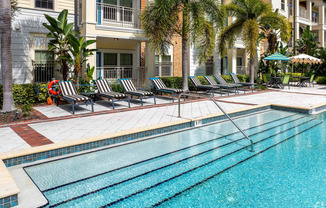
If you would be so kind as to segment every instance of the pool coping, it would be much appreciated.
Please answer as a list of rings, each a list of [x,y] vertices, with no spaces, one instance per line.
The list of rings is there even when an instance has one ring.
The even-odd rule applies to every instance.
[[[4,162],[15,158],[30,157],[34,155],[65,148],[71,148],[75,146],[89,144],[107,140],[110,138],[125,138],[132,135],[140,134],[140,137],[131,140],[136,140],[150,136],[158,136],[161,134],[176,130],[184,129],[221,120],[227,119],[223,113],[217,113],[196,118],[182,119],[176,121],[144,127],[106,134],[93,137],[85,138],[74,140],[56,143],[25,149],[4,153],[0,153],[0,206],[5,204],[4,202],[12,204],[12,206],[18,205],[18,195],[20,191],[16,183],[8,170],[8,167],[25,164],[36,161],[51,158],[84,151],[94,149],[99,147],[92,147],[51,157],[41,157],[34,161],[26,161],[19,164],[9,166]],[[249,114],[269,109],[287,111],[308,114],[315,114],[326,110],[326,102],[312,107],[301,107],[284,105],[274,104],[266,104],[251,106],[227,112],[233,116],[237,116]],[[154,131],[159,129],[163,129],[169,127],[169,131],[161,131],[155,134],[151,134],[147,135],[146,132]],[[114,144],[130,141],[130,139],[122,140]],[[113,145],[109,143],[103,146]],[[170,128],[172,127],[178,127],[176,128]]]

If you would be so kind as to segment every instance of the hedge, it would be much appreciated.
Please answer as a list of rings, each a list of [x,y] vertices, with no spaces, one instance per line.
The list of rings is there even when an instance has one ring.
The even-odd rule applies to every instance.
[[[318,84],[326,84],[326,77],[317,77],[316,82]]]
[[[14,84],[13,87],[13,97],[15,105],[31,105],[39,103],[45,103],[48,96],[48,93],[47,84]],[[3,89],[1,84],[0,86],[0,109],[2,109],[3,99]]]

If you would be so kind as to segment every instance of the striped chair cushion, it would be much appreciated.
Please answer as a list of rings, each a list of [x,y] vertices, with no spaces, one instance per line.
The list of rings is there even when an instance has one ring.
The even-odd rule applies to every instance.
[[[227,85],[228,83],[220,76],[222,75],[216,75],[215,77],[218,81],[220,84]]]
[[[154,94],[152,92],[144,91],[126,91],[126,93],[135,94],[135,95],[139,94],[145,96],[149,96]]]
[[[120,79],[120,81],[122,85],[126,92],[127,91],[137,91],[137,90],[130,79]]]
[[[63,97],[68,98],[69,98],[75,101],[86,101],[90,99],[90,98],[87,97],[82,95],[66,95]]]
[[[189,78],[196,87],[201,86],[202,86],[202,85],[198,79],[197,77],[189,77]]]
[[[75,87],[72,82],[73,81],[59,81],[59,86],[61,90],[63,96],[76,95],[78,95],[77,91]]]
[[[115,98],[121,98],[126,97],[126,95],[122,93],[114,92],[104,92],[99,94],[106,96],[105,95]]]
[[[215,81],[213,77],[209,76],[205,76],[206,79],[210,85],[217,85],[219,84]]]
[[[157,88],[158,89],[167,89],[166,85],[164,83],[161,79],[154,79],[152,80],[155,85]]]
[[[232,73],[229,75],[231,75],[235,83],[240,83],[240,82],[236,74]]]
[[[184,91],[182,89],[170,88],[164,88],[160,90],[166,90],[171,91],[176,93],[180,93]]]
[[[99,80],[96,80],[95,82],[100,93],[111,92],[112,92],[112,91],[109,84],[107,80],[103,79]]]

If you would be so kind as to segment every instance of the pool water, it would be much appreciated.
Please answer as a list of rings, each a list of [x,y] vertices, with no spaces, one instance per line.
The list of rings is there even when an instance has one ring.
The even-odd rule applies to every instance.
[[[236,123],[241,126],[254,142],[255,152],[248,152],[249,141],[242,136],[230,122],[218,123],[121,146],[93,152],[28,167],[25,170],[49,201],[49,207],[146,207],[154,206],[163,207],[321,207],[326,206],[326,156],[325,119],[326,114],[311,116],[280,111],[267,111],[262,113],[235,119]]]

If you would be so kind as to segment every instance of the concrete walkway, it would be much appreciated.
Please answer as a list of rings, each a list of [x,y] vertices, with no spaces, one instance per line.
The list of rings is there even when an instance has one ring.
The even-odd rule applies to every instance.
[[[43,115],[41,120],[0,126],[0,153],[32,147],[95,136],[143,127],[159,124],[163,124],[179,120],[178,116],[178,107],[177,102],[172,103],[170,99],[164,98],[157,98],[157,105],[153,105],[152,99],[146,100],[145,107],[140,107],[139,101],[133,101],[131,108],[128,108],[126,102],[122,102],[116,106],[116,110],[112,110],[109,101],[98,101],[95,105],[95,113],[90,113],[90,106],[79,107],[76,112],[76,115],[71,115],[71,105],[35,107],[35,109]],[[226,111],[240,110],[251,105],[264,104],[268,103],[301,107],[312,107],[326,102],[326,86],[316,86],[309,88],[303,88],[293,87],[289,90],[270,90],[233,96],[216,96],[215,98],[223,107]],[[202,116],[219,113],[220,111],[212,102],[206,99],[199,99],[183,102],[181,109],[181,115],[182,119],[203,117]]]

